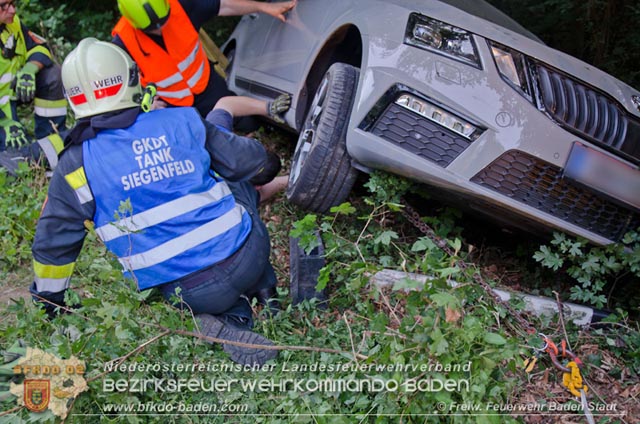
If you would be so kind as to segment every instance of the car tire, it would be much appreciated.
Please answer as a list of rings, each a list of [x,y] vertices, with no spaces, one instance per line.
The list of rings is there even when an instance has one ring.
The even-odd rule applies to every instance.
[[[225,81],[229,86],[229,76],[232,70],[234,60],[236,51],[234,47],[232,49],[228,51],[225,55],[225,56],[227,60],[227,65],[225,69]]]
[[[292,158],[290,176],[286,193],[288,200],[306,210],[323,213],[346,200],[359,172],[352,165],[346,147],[346,133],[357,86],[358,76],[358,68],[342,63],[335,63],[326,72],[316,91],[307,114]]]

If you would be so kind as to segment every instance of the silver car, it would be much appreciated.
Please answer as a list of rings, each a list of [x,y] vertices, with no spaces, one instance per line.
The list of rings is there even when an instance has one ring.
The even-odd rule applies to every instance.
[[[232,61],[227,75],[230,88],[239,94],[271,100],[283,92],[293,95],[292,107],[285,116],[287,126],[299,134],[287,190],[288,199],[304,208],[321,213],[346,200],[359,171],[384,170],[419,181],[482,212],[499,218],[510,217],[533,228],[558,229],[603,245],[620,239],[627,231],[640,227],[640,92],[596,68],[543,44],[538,38],[492,6],[479,0],[300,0],[285,23],[263,14],[244,16],[222,49]]]

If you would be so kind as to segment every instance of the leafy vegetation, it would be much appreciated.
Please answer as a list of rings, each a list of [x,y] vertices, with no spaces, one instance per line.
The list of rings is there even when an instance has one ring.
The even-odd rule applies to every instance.
[[[0,198],[2,202],[0,206],[0,242],[3,254],[0,258],[0,269],[4,272],[13,272],[31,261],[30,245],[33,239],[35,224],[39,216],[40,208],[43,202],[46,189],[47,180],[42,173],[35,173],[31,171],[26,163],[20,163],[17,179],[10,179],[5,170],[0,168]]]
[[[571,287],[570,299],[595,306],[601,308],[609,302],[604,292],[608,282],[614,282],[627,276],[640,278],[640,237],[637,231],[632,231],[624,236],[622,243],[599,247],[590,246],[585,240],[574,240],[563,234],[556,233],[551,243],[551,247],[544,245],[534,254],[534,259],[549,269],[565,272],[577,283]]]
[[[615,76],[633,87],[640,88],[640,72],[636,64],[640,62],[640,52],[637,47],[640,42],[640,30],[637,23],[640,18],[640,5],[634,0],[589,0],[585,1],[569,0],[522,0],[518,1],[504,0],[487,0],[492,4],[513,18],[542,39],[547,44],[559,50],[581,59]]]
[[[305,215],[284,202],[270,203],[263,212],[271,230],[275,256],[288,242],[289,229],[309,250],[320,230],[327,258],[318,283],[329,293],[328,309],[319,309],[313,299],[292,306],[288,300],[287,273],[280,265],[281,284],[279,290],[285,309],[275,316],[256,306],[258,330],[284,349],[273,363],[260,370],[224,369],[232,364],[220,349],[196,338],[194,318],[188,313],[171,307],[156,290],[137,292],[131,283],[123,279],[117,263],[91,233],[79,260],[68,302],[79,306],[51,321],[27,299],[14,300],[0,324],[1,349],[18,339],[63,358],[78,357],[86,362],[89,390],[70,402],[70,413],[65,422],[219,422],[231,416],[234,422],[441,422],[445,413],[447,422],[522,422],[518,417],[493,410],[498,405],[525,404],[527,392],[522,392],[522,359],[541,346],[539,336],[526,334],[511,317],[503,305],[495,304],[489,295],[469,278],[477,269],[462,270],[430,240],[400,218],[400,196],[414,186],[396,177],[374,173],[366,184],[370,194],[337,207],[325,216]],[[18,180],[10,180],[0,170],[0,207],[14,210],[11,216],[5,213],[6,237],[0,241],[3,252],[15,248],[15,258],[2,263],[2,273],[27,286],[31,278],[29,248],[44,187],[44,170],[36,166],[22,170]],[[621,311],[611,329],[605,327],[589,334],[591,345],[599,345],[612,356],[598,352],[588,353],[594,368],[585,369],[585,379],[601,371],[597,364],[612,361],[617,367],[600,379],[619,377],[621,390],[638,381],[640,333]],[[448,210],[444,215],[427,218],[458,255],[465,256],[457,225]],[[386,287],[371,284],[373,275],[387,268],[433,276],[427,285],[406,277]],[[551,377],[529,377],[529,386],[557,389],[554,398],[570,402],[571,396],[561,386],[561,373],[551,372]],[[152,382],[145,391],[133,390],[132,382],[180,380],[202,381],[194,390],[171,390]],[[538,330],[557,339],[563,336],[557,321],[524,315]],[[51,413],[37,414],[21,409],[1,418],[26,419],[43,422],[57,421]],[[227,408],[228,413],[195,415],[183,412],[206,405]],[[580,343],[586,335],[567,323],[570,344]],[[108,410],[116,407],[133,407],[133,415]],[[542,359],[540,369],[548,369],[550,361]],[[15,403],[4,403],[1,409],[15,408]],[[454,288],[448,283],[453,277],[460,284]],[[535,401],[548,402],[544,392]],[[200,372],[185,367],[204,367]],[[217,390],[208,390],[217,381]]]
[[[19,3],[17,12],[22,21],[26,23],[31,30],[47,38],[57,60],[61,62],[80,40],[87,37],[93,37],[103,40],[111,40],[111,30],[119,17],[116,2],[90,2],[74,0],[70,1],[44,0],[24,0]]]
[[[275,362],[265,370],[213,369],[231,364],[222,350],[195,337],[193,316],[168,305],[156,291],[137,292],[92,233],[77,264],[68,303],[79,307],[50,321],[28,298],[15,297],[0,319],[0,349],[5,349],[18,339],[63,358],[74,356],[86,361],[89,390],[70,402],[67,422],[320,422],[452,422],[469,423],[536,422],[543,417],[515,415],[491,409],[492,405],[577,403],[561,385],[562,374],[553,369],[549,358],[542,356],[536,369],[529,376],[522,371],[522,358],[530,357],[541,344],[538,335],[528,335],[509,315],[508,310],[472,281],[470,274],[482,268],[459,269],[456,259],[474,259],[462,235],[462,214],[449,208],[422,218],[456,251],[456,258],[447,255],[400,216],[402,194],[421,190],[406,181],[383,174],[374,174],[365,185],[369,193],[337,207],[327,216],[306,215],[280,198],[262,208],[272,238],[273,254],[284,311],[274,316],[254,305],[258,317],[256,330],[284,348]],[[636,401],[640,384],[640,329],[627,310],[619,309],[598,329],[578,328],[556,316],[534,317],[519,311],[535,328],[556,340],[565,339],[586,363],[583,374],[596,404],[615,404],[631,423],[640,413]],[[0,280],[5,288],[26,288],[32,280],[30,248],[39,211],[45,196],[47,181],[43,168],[22,166],[17,179],[11,179],[0,169]],[[614,306],[604,291],[623,272],[638,274],[638,234],[632,233],[625,240],[636,256],[626,254],[620,245],[598,249],[557,234],[550,246],[541,246],[534,258],[545,267],[577,280],[569,299]],[[81,37],[92,36],[106,40],[117,17],[115,2],[28,0],[20,3],[20,15],[35,30],[49,37],[60,60]],[[319,309],[313,299],[292,306],[288,299],[288,235],[298,237],[309,252],[317,242],[316,231],[322,235],[327,264],[319,276],[319,287],[329,294],[328,309]],[[568,8],[574,13],[544,13],[541,19],[521,21],[551,43],[563,40],[556,28],[576,28],[573,18],[602,1],[576,2],[547,0],[534,7],[528,2],[498,2],[517,17],[527,11],[564,10]],[[639,27],[626,25],[639,12],[634,5],[616,8],[628,36],[612,52],[597,57],[603,67],[638,87],[631,46],[640,36]],[[153,386],[144,391],[118,390],[111,383],[140,379],[204,379],[206,388],[213,379],[222,385],[216,390],[161,391]],[[2,422],[55,422],[51,413],[30,414],[11,401],[0,404]],[[371,276],[385,268],[432,276],[427,285],[407,277],[384,289],[371,284]],[[337,380],[382,383],[382,390],[371,386],[361,390],[321,390],[316,386],[294,386],[295,381],[318,382]],[[262,130],[256,135],[277,149],[289,149],[292,140],[281,140],[282,134]],[[225,406],[228,412],[217,414],[189,410],[201,405]],[[233,21],[208,31],[220,44]],[[241,386],[239,382],[267,381],[267,390]],[[133,413],[107,411],[109,405],[134,406]],[[602,38],[619,29],[595,23]],[[454,381],[455,390],[437,390],[436,382]],[[565,42],[593,46],[578,37],[566,37]],[[180,370],[177,365],[205,367],[204,371]],[[617,422],[615,417],[598,417],[601,423]],[[574,407],[571,418],[579,420],[582,414]],[[454,288],[449,284],[454,278],[459,284]],[[124,368],[108,368],[121,362]],[[523,307],[517,299],[512,307]]]

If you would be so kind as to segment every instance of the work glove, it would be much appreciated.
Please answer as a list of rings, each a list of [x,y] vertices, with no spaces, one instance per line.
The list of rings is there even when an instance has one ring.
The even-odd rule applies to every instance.
[[[35,96],[36,86],[36,74],[39,70],[39,68],[34,62],[27,62],[21,70],[17,73],[15,91],[17,100],[23,103],[28,103],[32,101]]]
[[[13,381],[18,379],[19,374],[14,374],[14,368],[26,353],[26,344],[21,340],[17,340],[10,348],[2,352],[3,362],[0,366],[0,403],[8,401],[14,400],[15,396],[10,391],[10,383]]]
[[[0,131],[3,132],[4,137],[6,146],[11,147],[17,149],[21,147],[30,143],[30,141],[22,125],[18,122],[9,119],[0,120]]]
[[[291,96],[288,94],[282,94],[272,101],[267,102],[267,110],[268,116],[276,122],[281,124],[286,123],[284,119],[281,115],[289,109],[291,104]]]

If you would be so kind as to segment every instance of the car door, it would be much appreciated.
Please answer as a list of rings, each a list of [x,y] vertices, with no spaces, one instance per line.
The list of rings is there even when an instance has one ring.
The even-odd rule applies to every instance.
[[[327,14],[328,6],[326,2],[317,0],[299,0],[295,9],[289,12],[286,22],[274,20],[264,46],[265,55],[262,69],[265,74],[290,82],[298,82],[304,71],[315,45],[322,40],[322,32],[324,20]]]
[[[309,60],[314,47],[321,39],[319,32],[327,11],[326,3],[318,0],[298,0],[296,7],[286,15],[286,23],[268,15],[260,14],[256,17],[244,17],[243,25],[248,25],[242,30],[247,34],[253,34],[257,40],[248,41],[246,35],[242,45],[238,44],[238,54],[242,54],[241,67],[238,71],[235,83],[240,88],[246,89],[246,84],[250,84],[250,91],[252,95],[265,98],[274,97],[274,93],[284,92],[295,93],[303,78]],[[246,77],[246,81],[241,80]]]
[[[230,87],[240,94],[245,93],[249,94],[252,90],[251,83],[257,79],[256,75],[260,74],[260,66],[263,59],[263,55],[264,45],[274,19],[270,16],[259,13],[252,13],[243,16],[234,31],[236,43],[235,48],[227,52],[228,57],[232,60],[235,77],[230,83]]]

